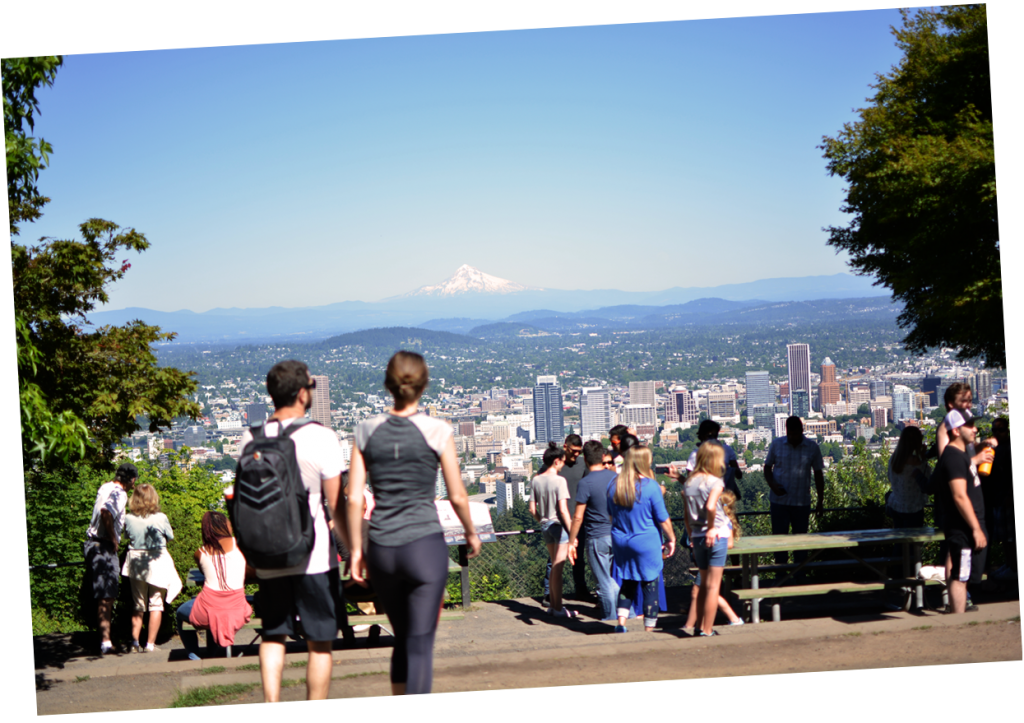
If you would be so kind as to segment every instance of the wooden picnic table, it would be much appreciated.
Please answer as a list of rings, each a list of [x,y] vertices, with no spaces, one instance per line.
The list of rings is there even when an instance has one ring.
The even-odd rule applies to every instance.
[[[729,553],[739,555],[741,559],[741,573],[744,589],[734,591],[741,599],[750,600],[750,621],[760,623],[759,604],[762,599],[792,596],[898,588],[902,588],[907,594],[904,604],[905,609],[924,607],[924,581],[919,578],[923,543],[945,539],[942,532],[933,528],[902,528],[852,531],[741,537]],[[869,570],[878,578],[872,582],[828,583],[782,587],[824,550],[841,550],[861,567]],[[808,551],[808,557],[771,588],[762,588],[758,564],[758,556],[765,553]],[[896,578],[890,576],[886,566],[865,559],[860,549],[878,545],[900,545],[902,549],[902,577]],[[778,620],[778,604],[773,607],[773,619]]]

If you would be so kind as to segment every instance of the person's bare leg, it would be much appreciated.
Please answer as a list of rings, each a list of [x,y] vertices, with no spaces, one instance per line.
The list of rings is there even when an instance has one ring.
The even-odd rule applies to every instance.
[[[143,624],[143,619],[144,613],[141,611],[135,611],[132,616],[132,626],[131,628],[133,641],[139,641],[141,631]]]
[[[958,580],[951,580],[948,585],[951,611],[953,613],[963,613],[966,611],[967,589],[967,584]]]
[[[154,645],[158,634],[162,618],[162,611],[153,611],[151,610],[149,614],[148,645]],[[137,636],[133,639],[138,639]]]
[[[700,570],[702,583],[699,588],[697,602],[697,617],[696,626],[703,630],[704,626],[703,622],[706,617],[706,613],[708,594],[708,570]],[[712,622],[713,618],[714,613],[712,613]]]
[[[741,619],[733,610],[726,599],[720,595],[718,597],[718,607],[726,616],[731,623]]]
[[[691,588],[691,600],[687,618],[683,629],[691,629],[697,625],[698,606],[699,586],[694,584]]]
[[[278,702],[280,698],[281,679],[285,658],[285,644],[286,636],[274,636],[270,639],[264,638],[260,645],[259,653],[261,682],[263,689],[265,702]]]
[[[331,651],[333,641],[307,641],[308,653],[308,659],[306,672],[307,688],[307,700],[326,700],[329,692],[333,662]]]
[[[712,634],[713,626],[718,607],[719,591],[724,568],[718,567],[709,567],[706,573],[702,569],[702,592],[705,596],[705,603],[702,609],[704,614],[701,630],[706,634]]]
[[[114,599],[110,598],[104,598],[99,600],[97,604],[98,626],[102,643],[109,643],[111,639],[110,635],[111,625],[112,610]]]

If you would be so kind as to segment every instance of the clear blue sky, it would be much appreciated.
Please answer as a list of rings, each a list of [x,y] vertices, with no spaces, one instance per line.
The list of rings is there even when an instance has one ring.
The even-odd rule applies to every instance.
[[[823,226],[841,222],[841,180],[828,178],[818,144],[848,121],[870,93],[869,82],[899,60],[889,28],[900,21],[896,10],[803,15],[68,56],[52,90],[41,93],[42,115],[36,128],[56,149],[40,186],[53,199],[42,220],[23,229],[21,241],[74,235],[81,221],[96,215],[143,231],[153,244],[112,292],[109,309],[137,306],[159,309],[319,305],[345,300],[375,300],[441,281],[464,262],[513,281],[551,288],[617,288],[628,290],[724,284],[773,277],[830,274],[846,270],[845,259],[826,246]],[[260,294],[287,268],[303,268],[307,283],[293,285],[285,298]]]

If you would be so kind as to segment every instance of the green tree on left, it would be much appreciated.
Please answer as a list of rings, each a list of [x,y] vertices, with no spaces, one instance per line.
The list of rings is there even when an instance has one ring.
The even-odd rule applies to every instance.
[[[135,320],[123,326],[92,327],[86,315],[108,301],[108,287],[131,268],[124,252],[141,252],[150,246],[143,234],[102,219],[89,219],[80,225],[81,240],[42,239],[33,247],[14,242],[23,225],[39,218],[48,199],[38,190],[39,171],[46,167],[52,148],[44,139],[31,137],[39,107],[35,91],[52,84],[63,61],[59,56],[1,60],[8,197],[24,467],[62,465],[85,461],[104,467],[111,464],[114,444],[140,428],[135,418],[146,416],[150,432],[169,426],[176,417],[197,418],[202,410],[191,398],[197,388],[191,373],[159,366],[150,345],[173,339],[175,335]]]

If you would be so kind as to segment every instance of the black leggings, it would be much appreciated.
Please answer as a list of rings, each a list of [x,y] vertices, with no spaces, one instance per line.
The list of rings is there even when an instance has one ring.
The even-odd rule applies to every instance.
[[[631,609],[638,584],[642,585],[644,617],[646,622],[651,622],[657,619],[660,608],[658,594],[658,578],[651,581],[645,581],[641,583],[635,580],[623,580],[620,589],[618,603],[618,609]]]
[[[391,664],[391,683],[406,683],[406,694],[430,693],[432,685],[433,648],[440,608],[448,574],[448,555],[443,533],[439,532],[397,547],[369,544],[366,559],[371,579],[378,597],[394,629],[395,640]]]

